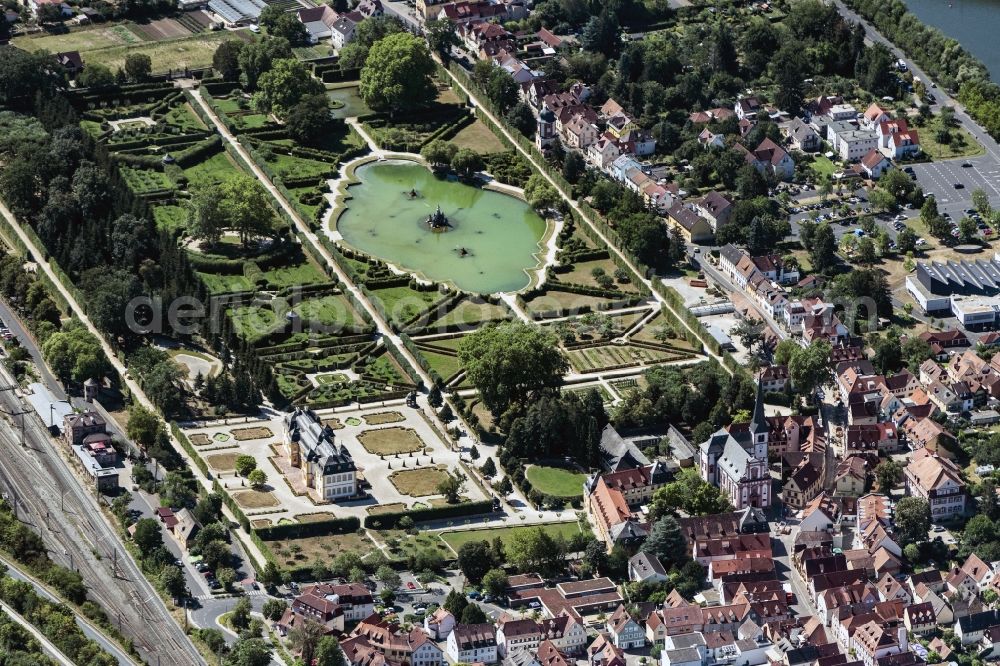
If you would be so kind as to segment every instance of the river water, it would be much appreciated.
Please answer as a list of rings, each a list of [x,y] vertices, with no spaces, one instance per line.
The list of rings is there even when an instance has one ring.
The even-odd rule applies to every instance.
[[[1000,49],[997,45],[997,38],[1000,33],[1000,0],[905,0],[907,6],[922,22],[938,28],[946,35],[959,41],[963,47],[979,59],[987,66],[994,81],[1000,81]]]

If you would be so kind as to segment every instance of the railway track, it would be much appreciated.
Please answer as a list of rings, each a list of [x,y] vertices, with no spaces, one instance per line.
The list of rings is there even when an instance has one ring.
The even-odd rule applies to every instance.
[[[185,666],[204,664],[203,660],[171,616],[155,591],[119,541],[117,535],[98,513],[97,500],[83,489],[47,433],[32,414],[24,414],[24,447],[21,446],[20,417],[0,423],[0,487],[16,508],[18,518],[32,526],[42,537],[53,561],[79,572],[88,586],[89,596],[103,607],[120,631],[134,642],[140,654],[150,664]],[[0,408],[11,414],[25,409],[19,398],[9,390],[0,393]],[[0,371],[0,381],[9,381],[5,371]]]

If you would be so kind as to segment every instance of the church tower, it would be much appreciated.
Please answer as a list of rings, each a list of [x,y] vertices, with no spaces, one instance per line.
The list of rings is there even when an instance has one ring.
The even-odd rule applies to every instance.
[[[556,118],[554,113],[549,108],[544,108],[542,112],[540,113],[536,131],[536,145],[539,150],[543,150],[551,145],[555,138],[555,126]]]
[[[759,379],[758,381],[754,409],[751,421],[749,427],[752,447],[750,453],[757,459],[766,462],[768,458],[769,425],[764,413],[763,400],[763,388]]]

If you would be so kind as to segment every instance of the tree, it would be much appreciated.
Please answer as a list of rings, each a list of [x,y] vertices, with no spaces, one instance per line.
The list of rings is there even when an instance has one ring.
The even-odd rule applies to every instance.
[[[133,527],[133,533],[132,537],[133,541],[141,552],[149,553],[163,546],[163,540],[161,528],[157,520],[150,518],[143,518],[136,522]]]
[[[464,544],[459,548],[457,561],[459,567],[469,582],[475,585],[480,583],[484,576],[494,566],[489,541],[472,541]]]
[[[114,75],[109,68],[99,63],[93,63],[87,65],[77,77],[77,83],[79,87],[102,87],[109,86],[114,84]]]
[[[930,508],[927,500],[920,497],[907,496],[897,502],[894,516],[897,533],[903,543],[915,543],[926,541],[930,525]]]
[[[465,595],[455,589],[451,589],[446,597],[443,607],[458,620],[469,603]]]
[[[993,210],[986,192],[981,188],[976,188],[972,194],[972,199],[973,205],[976,210],[982,217],[987,218],[992,215]]]
[[[242,597],[237,602],[233,608],[230,617],[230,623],[236,630],[241,631],[247,629],[250,625],[252,606],[249,597]]]
[[[825,272],[832,268],[836,263],[836,240],[833,230],[828,223],[822,223],[816,227],[813,233],[812,243],[812,247],[809,251],[810,261],[814,270],[821,273]]]
[[[898,233],[896,241],[898,251],[903,254],[907,254],[916,250],[916,242],[918,238],[916,234],[909,226],[905,227]]]
[[[219,186],[226,212],[225,224],[227,228],[234,229],[239,235],[242,244],[246,247],[253,238],[273,234],[277,223],[277,217],[270,203],[267,192],[256,178],[248,175],[239,175],[229,179]]]
[[[495,417],[500,417],[513,407],[524,408],[535,398],[545,394],[550,394],[561,384],[563,375],[568,368],[566,360],[560,352],[554,334],[532,324],[511,322],[486,326],[465,337],[459,348],[459,358],[472,385],[478,389],[484,404]]]
[[[289,642],[292,648],[300,652],[301,657],[303,664],[312,664],[315,652],[319,641],[325,634],[325,629],[323,625],[307,617],[303,622],[296,622],[294,627],[290,630],[288,636]]]
[[[976,221],[967,216],[963,216],[958,223],[959,236],[962,242],[967,243],[973,240],[976,236],[978,232]]]
[[[264,604],[262,608],[262,613],[265,618],[275,622],[281,618],[287,608],[287,604],[284,600],[276,598],[269,598]]]
[[[222,587],[227,590],[231,588],[237,577],[235,570],[230,567],[220,567],[215,571],[216,578]]]
[[[559,203],[560,199],[559,193],[555,190],[541,174],[533,174],[525,185],[524,192],[529,204],[537,211],[543,211],[553,208]]]
[[[888,457],[878,465],[875,470],[875,476],[879,486],[880,491],[887,494],[895,487],[902,477],[903,470],[900,463]]]
[[[407,33],[395,33],[377,42],[372,46],[362,69],[359,92],[365,103],[374,111],[387,111],[392,115],[402,110],[425,105],[434,99],[436,92],[432,78],[436,67],[423,40]]]
[[[468,148],[462,148],[457,150],[451,160],[451,167],[456,173],[465,178],[471,178],[475,173],[484,167],[483,158],[475,151]]]
[[[330,126],[331,119],[328,98],[322,94],[306,96],[292,107],[285,121],[285,126],[291,137],[297,142],[308,146],[320,144]]]
[[[275,61],[270,69],[262,73],[257,82],[257,90],[252,97],[252,106],[259,111],[272,113],[280,118],[286,118],[291,110],[305,98],[315,96],[325,96],[323,85],[313,77],[304,64],[297,60],[289,58]]]
[[[444,495],[448,504],[455,504],[461,501],[461,495],[464,490],[467,479],[466,475],[460,471],[454,474],[450,474],[440,482],[437,488],[438,493]]]
[[[536,131],[537,122],[530,106],[526,103],[522,101],[515,104],[509,109],[505,115],[506,120],[518,131],[526,137],[533,138]]]
[[[877,256],[874,243],[871,238],[863,237],[857,242],[856,259],[859,264],[865,266],[870,266],[877,262]]]
[[[484,477],[491,478],[496,475],[497,469],[492,457],[488,457],[484,463],[480,470]]]
[[[139,83],[147,80],[151,74],[152,62],[149,55],[140,53],[133,53],[127,55],[124,62],[124,71],[130,83]]]
[[[705,481],[692,469],[683,469],[676,475],[674,480],[655,491],[649,509],[649,518],[654,524],[664,516],[672,514],[679,509],[690,515],[711,515],[732,510],[727,497],[720,489]]]
[[[240,64],[239,60],[241,52],[245,42],[233,39],[224,41],[217,47],[213,57],[212,66],[217,74],[227,81],[237,81],[240,76]]]
[[[616,14],[608,6],[598,15],[592,16],[585,25],[580,37],[581,46],[588,51],[605,54],[604,55],[612,58],[617,52],[620,45],[619,33],[620,29]]]
[[[50,335],[42,344],[42,353],[45,360],[55,374],[61,379],[81,383],[90,378],[99,378],[108,370],[108,363],[99,342],[80,321],[73,319],[66,323],[61,330]]]
[[[562,174],[565,179],[572,184],[576,184],[584,173],[586,169],[585,161],[582,155],[575,151],[569,151],[566,156],[563,163]]]
[[[430,47],[441,59],[446,65],[450,59],[452,46],[459,46],[459,41],[453,25],[450,21],[446,20],[435,19],[426,21],[424,28],[426,38]]]
[[[309,34],[303,23],[299,21],[294,13],[289,13],[279,6],[271,5],[265,7],[258,19],[258,24],[265,29],[271,37],[283,38],[292,46],[306,46],[309,42]]]
[[[434,166],[450,165],[459,149],[451,142],[439,139],[436,139],[429,142],[421,149],[420,153],[421,157]]]
[[[252,488],[256,490],[261,490],[267,484],[267,474],[261,469],[258,468],[253,470],[248,474],[247,478],[250,483]]]
[[[385,588],[393,591],[399,588],[401,584],[401,580],[399,575],[392,568],[387,565],[380,565],[375,573],[375,578],[382,583]]]
[[[248,476],[253,470],[257,468],[257,462],[254,456],[246,454],[239,454],[235,460],[234,467],[237,474],[244,477]]]
[[[153,412],[138,404],[133,404],[129,409],[129,414],[126,432],[128,437],[144,449],[154,444],[162,428],[161,420]]]
[[[477,624],[481,624],[489,622],[489,618],[478,604],[474,603],[469,603],[463,611],[460,618],[458,618],[459,622],[464,625]]]
[[[508,562],[519,571],[524,572],[537,571],[543,576],[548,577],[556,575],[565,568],[565,542],[561,539],[557,539],[542,529],[537,527],[533,529],[527,529],[517,533],[512,537],[506,547]]]
[[[226,666],[268,666],[271,661],[271,648],[261,638],[240,638],[234,645],[224,662]]]
[[[238,53],[238,61],[241,74],[241,81],[248,92],[252,92],[256,90],[260,76],[272,68],[272,63],[278,60],[292,58],[292,53],[289,43],[281,38],[271,38],[245,44]]]
[[[748,352],[752,353],[755,346],[763,342],[764,338],[764,325],[762,321],[751,316],[747,316],[740,321],[737,326],[732,329],[731,333],[740,339],[741,343],[747,348]]]
[[[505,595],[508,584],[508,577],[505,571],[499,568],[495,568],[488,571],[482,578],[482,585],[487,594],[497,598],[501,598]]]
[[[339,645],[339,641],[335,637],[329,636],[324,636],[318,641],[315,653],[315,666],[345,666],[344,654]]]
[[[687,559],[685,541],[679,524],[676,518],[670,515],[665,515],[656,522],[647,539],[640,549],[644,552],[655,556],[666,566]]]
[[[811,400],[814,396],[815,389],[824,383],[829,377],[829,362],[831,350],[831,345],[825,341],[819,340],[813,342],[807,347],[801,349],[794,354],[789,363],[789,376],[797,391]]]

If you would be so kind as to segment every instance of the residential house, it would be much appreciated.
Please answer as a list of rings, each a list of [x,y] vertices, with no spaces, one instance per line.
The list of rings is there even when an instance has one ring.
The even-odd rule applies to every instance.
[[[863,494],[867,486],[867,476],[868,464],[866,458],[859,456],[852,456],[839,463],[834,476],[835,495],[857,497]]]
[[[879,622],[873,620],[859,628],[851,640],[850,646],[855,651],[855,655],[867,666],[876,666],[883,657],[907,652],[909,648],[908,639],[905,628],[901,627],[896,628],[888,627]]]
[[[937,619],[932,604],[928,602],[907,605],[904,609],[904,625],[909,632],[918,635],[922,635],[937,629]]]
[[[817,494],[821,488],[823,480],[823,473],[822,468],[817,469],[809,460],[804,460],[801,464],[792,471],[783,487],[782,494],[784,501],[789,507],[796,509],[803,509]]]
[[[656,582],[662,582],[668,578],[665,569],[662,564],[656,556],[645,552],[640,552],[629,559],[628,571],[630,580],[641,582],[649,581]]]
[[[334,48],[339,51],[347,44],[353,41],[357,27],[364,19],[363,15],[356,11],[352,11],[344,14],[340,14],[337,20],[330,26],[331,38],[331,42]]]
[[[971,645],[980,642],[987,630],[993,627],[1000,626],[1000,610],[990,609],[958,618],[954,626],[955,636],[959,638],[963,646]]]
[[[877,180],[892,165],[888,158],[882,153],[875,149],[870,149],[861,159],[860,166],[867,177],[873,180]]]
[[[492,625],[485,623],[468,625],[460,624],[456,625],[447,639],[445,652],[452,663],[475,663],[492,664],[497,662],[497,635]]]
[[[869,129],[873,129],[877,127],[882,123],[891,120],[891,114],[876,103],[872,103],[865,112],[863,118],[864,123]]]
[[[854,162],[860,160],[872,150],[877,150],[879,146],[879,140],[874,130],[864,128],[855,120],[831,121],[827,127],[826,139],[840,158],[846,161]]]
[[[765,138],[754,150],[750,150],[740,144],[736,144],[737,149],[743,153],[745,161],[762,173],[773,176],[779,180],[789,180],[794,176],[795,162],[784,149],[769,138]]]
[[[505,657],[522,650],[532,652],[536,650],[543,637],[541,627],[534,619],[506,619],[499,622],[496,632],[496,640],[497,656]]]
[[[799,525],[801,531],[834,531],[841,524],[842,514],[840,504],[831,497],[824,491],[808,502],[802,512],[802,518]]]
[[[696,201],[692,204],[696,212],[702,217],[708,220],[714,230],[718,230],[722,226],[727,223],[732,213],[734,203],[724,195],[715,191],[711,191],[702,198]]]
[[[645,632],[643,627],[630,616],[624,605],[620,605],[607,620],[605,627],[615,646],[623,650],[637,649],[645,646]]]
[[[949,520],[964,514],[966,509],[966,499],[965,484],[956,465],[952,461],[932,453],[923,448],[914,452],[910,461],[904,470],[905,486],[908,495],[923,497],[929,502],[932,520],[937,521]]]
[[[820,137],[817,133],[810,125],[799,118],[794,118],[784,129],[785,135],[789,143],[793,148],[802,152],[809,153],[815,152],[819,150],[821,143]]]
[[[920,145],[917,131],[909,129],[906,121],[902,119],[884,121],[878,124],[875,131],[879,141],[879,149],[886,157],[897,160],[913,156],[920,153]]]
[[[321,41],[332,38],[332,28],[340,16],[329,5],[320,5],[322,6],[299,9],[296,13],[299,22],[303,24],[309,37],[310,43],[315,44]]]
[[[738,99],[735,104],[734,110],[737,116],[740,120],[749,119],[755,119],[757,113],[764,108],[760,101],[756,96],[749,96]]]
[[[454,615],[443,607],[440,607],[432,613],[426,614],[423,624],[424,630],[433,640],[438,641],[446,640],[448,635],[451,633],[455,626],[456,622]]]
[[[697,213],[692,206],[686,205],[678,201],[669,207],[667,211],[667,218],[669,223],[679,230],[688,243],[706,243],[713,240],[715,231],[709,221]]]

